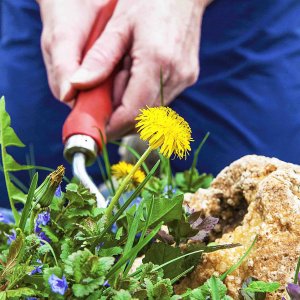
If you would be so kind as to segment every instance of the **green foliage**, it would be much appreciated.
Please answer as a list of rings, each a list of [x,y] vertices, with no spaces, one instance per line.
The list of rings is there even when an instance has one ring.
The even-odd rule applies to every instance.
[[[262,300],[266,298],[266,293],[275,292],[280,286],[280,284],[276,282],[266,282],[260,281],[254,278],[250,277],[243,284],[240,293],[244,300]]]
[[[70,182],[65,188],[65,192],[56,197],[55,192],[63,177],[64,168],[61,166],[45,178],[37,188],[38,174],[34,174],[27,196],[19,190],[11,179],[11,173],[20,170],[32,169],[32,166],[20,166],[7,151],[8,146],[24,147],[10,125],[10,118],[5,109],[5,101],[0,99],[0,138],[3,170],[5,177],[10,202],[15,219],[15,224],[0,223],[0,300],[34,297],[53,300],[72,299],[102,300],[109,299],[149,299],[158,300],[195,299],[228,300],[227,289],[222,280],[239,265],[251,249],[252,245],[238,263],[231,268],[219,278],[212,277],[203,285],[180,296],[174,294],[173,284],[193,270],[201,258],[201,254],[238,246],[237,244],[221,245],[206,245],[206,237],[218,220],[211,217],[204,218],[183,208],[183,192],[192,191],[208,187],[212,179],[211,175],[200,174],[196,168],[199,152],[206,138],[202,142],[195,153],[193,163],[189,170],[173,175],[170,166],[170,160],[162,158],[161,173],[155,177],[160,161],[149,171],[144,163],[147,175],[143,182],[130,194],[123,194],[124,203],[116,211],[108,213],[108,209],[97,208],[96,197],[80,184]],[[259,299],[250,297],[275,289],[275,284],[262,283],[257,281],[244,287],[241,293],[247,295],[245,299]],[[107,150],[104,146],[104,160],[111,194],[121,194],[120,189],[116,191],[110,172],[110,164]],[[24,205],[21,217],[15,207],[15,201],[21,201]],[[143,263],[133,273],[132,266],[144,254]],[[11,234],[16,232],[16,238]],[[131,152],[139,158],[137,153]]]
[[[25,194],[12,182],[10,176],[10,172],[32,169],[34,167],[25,165],[21,165],[15,161],[11,155],[7,153],[7,148],[11,146],[19,147],[23,147],[25,146],[18,137],[15,132],[11,126],[11,120],[9,115],[6,111],[5,106],[5,100],[3,96],[0,100],[0,141],[1,147],[2,167],[4,175],[9,199],[12,211],[16,222],[20,221],[19,220],[19,215],[15,207],[15,202],[18,201],[24,203],[26,198]]]
[[[183,300],[184,299],[195,300],[204,300],[208,299],[217,300],[228,300],[232,299],[232,298],[226,295],[227,291],[227,287],[225,285],[219,278],[212,276],[211,278],[206,281],[203,285],[196,289],[187,291],[186,293],[182,295]]]

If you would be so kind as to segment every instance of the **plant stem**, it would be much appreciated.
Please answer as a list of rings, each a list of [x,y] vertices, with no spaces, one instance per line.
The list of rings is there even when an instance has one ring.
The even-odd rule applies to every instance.
[[[12,194],[11,196],[9,185],[11,184],[10,181],[9,174],[7,170],[6,169],[6,165],[4,161],[4,156],[5,158],[6,152],[5,148],[2,144],[1,146],[1,151],[3,162],[3,171],[6,185],[7,189],[8,196],[12,212],[14,217],[15,223],[16,224],[20,223],[19,222],[20,217],[17,210],[16,209],[14,204],[14,200],[12,198]]]
[[[118,188],[109,205],[107,208],[106,213],[107,220],[109,220],[112,215],[113,208],[114,208],[117,202],[126,188],[131,179],[133,175],[138,169],[141,165],[146,159],[152,151],[152,149],[153,148],[149,147],[148,148],[140,158],[129,173],[122,182]]]

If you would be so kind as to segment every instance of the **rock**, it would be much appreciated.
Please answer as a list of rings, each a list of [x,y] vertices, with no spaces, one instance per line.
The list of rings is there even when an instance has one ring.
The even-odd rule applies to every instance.
[[[285,290],[286,283],[292,282],[297,261],[300,253],[300,166],[286,163],[274,158],[250,155],[236,161],[222,171],[214,180],[210,188],[205,190],[201,189],[194,194],[186,195],[185,202],[189,207],[202,212],[203,216],[212,216],[220,218],[220,224],[214,232],[212,238],[218,237],[215,242],[222,244],[227,243],[242,243],[241,247],[219,251],[204,255],[202,262],[189,277],[184,279],[175,289],[179,294],[189,287],[194,288],[200,285],[213,274],[220,275],[233,265],[245,252],[257,235],[258,239],[251,252],[238,269],[228,276],[225,281],[230,295],[235,299],[239,299],[239,291],[243,282],[250,276],[265,281],[279,282],[281,286],[277,293],[268,294],[266,299],[280,299]]]

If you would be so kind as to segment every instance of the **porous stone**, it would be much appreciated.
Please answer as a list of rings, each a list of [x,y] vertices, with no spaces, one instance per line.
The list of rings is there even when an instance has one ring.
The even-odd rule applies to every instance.
[[[220,219],[219,224],[211,236],[218,244],[231,243],[241,243],[242,246],[231,249],[223,250],[204,255],[201,263],[190,276],[186,278],[175,288],[179,294],[189,287],[194,288],[200,285],[213,274],[220,275],[232,266],[246,251],[257,235],[257,242],[247,258],[243,262],[240,267],[226,278],[225,283],[228,287],[229,295],[238,300],[242,283],[250,276],[262,281],[277,281],[282,285],[276,293],[268,294],[266,299],[281,299],[287,282],[292,282],[296,265],[300,252],[300,166],[284,162],[274,158],[252,155],[248,155],[236,161],[222,171],[214,180],[209,189],[200,189],[194,194],[187,194],[185,198],[185,204],[191,208],[201,212],[203,216],[214,216]]]

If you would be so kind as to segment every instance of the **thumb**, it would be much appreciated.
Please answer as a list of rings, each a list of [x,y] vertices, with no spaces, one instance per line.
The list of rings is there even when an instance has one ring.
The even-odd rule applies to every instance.
[[[120,61],[129,47],[131,38],[129,26],[127,22],[120,24],[120,22],[116,22],[112,19],[107,25],[105,29],[93,46],[86,54],[80,67],[72,77],[71,80],[72,85],[77,89],[86,89],[91,88],[105,80],[113,71],[116,66]]]

